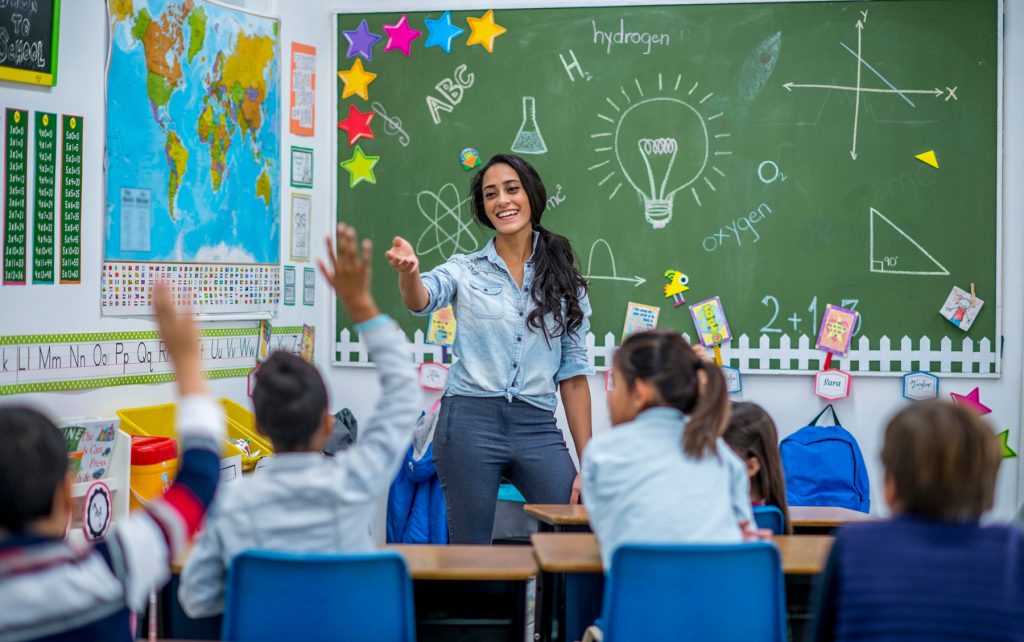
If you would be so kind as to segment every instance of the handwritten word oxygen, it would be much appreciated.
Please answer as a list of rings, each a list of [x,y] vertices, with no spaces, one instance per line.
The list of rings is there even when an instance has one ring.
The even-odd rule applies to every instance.
[[[706,252],[714,252],[731,240],[738,246],[742,246],[745,240],[755,244],[761,237],[756,228],[756,224],[766,220],[774,212],[766,203],[762,203],[746,215],[738,218],[703,239],[702,246]]]
[[[666,46],[670,44],[670,37],[668,33],[654,34],[643,32],[630,32],[625,30],[624,19],[620,19],[619,31],[602,31],[597,28],[596,21],[592,20],[594,44],[607,44],[607,53],[611,54],[613,45],[641,45],[645,47],[643,55],[650,55],[653,46]]]

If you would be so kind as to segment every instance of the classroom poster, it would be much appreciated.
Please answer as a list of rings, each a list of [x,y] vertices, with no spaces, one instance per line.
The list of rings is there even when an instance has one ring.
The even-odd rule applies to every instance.
[[[102,313],[106,315],[150,314],[147,298],[134,287],[149,288],[156,279],[168,279],[176,296],[188,300],[197,313],[242,313],[274,311],[280,303],[282,203],[281,158],[281,76],[287,68],[280,57],[280,20],[214,3],[189,0],[168,0],[119,4],[109,12],[110,50],[106,84],[106,205]],[[140,73],[156,64],[168,72]],[[139,193],[150,193],[140,206]],[[136,198],[123,198],[130,191]]]
[[[622,335],[623,342],[630,335],[656,328],[660,311],[659,307],[642,304],[634,302],[628,302],[627,307],[626,315]]]
[[[4,285],[26,284],[27,218],[27,167],[28,111],[9,108],[6,110],[5,131],[5,172],[6,176],[3,263],[3,281]]]
[[[82,186],[83,164],[83,141],[84,117],[63,114],[62,120],[61,223],[61,254],[60,283],[80,283],[81,277]]]
[[[290,246],[290,258],[294,261],[308,261],[310,257],[310,221],[312,212],[311,197],[307,195],[292,193],[291,198],[291,223]]]
[[[117,429],[116,422],[111,420],[89,420],[60,425],[60,430],[65,440],[68,452],[70,472],[75,483],[101,479],[107,471],[113,452]]]
[[[57,184],[57,129],[58,121],[56,113],[36,112],[34,122],[34,206],[32,283],[37,284],[54,284],[55,252],[55,235]]]
[[[295,266],[286,265],[284,268],[284,292],[283,297],[285,306],[294,306],[296,303],[296,270]]]
[[[730,340],[733,337],[720,300],[717,296],[693,305],[689,308],[701,345],[705,347],[715,346]]]
[[[303,305],[308,306],[313,306],[315,301],[315,270],[311,267],[306,267],[303,271]]]
[[[290,133],[301,136],[314,136],[315,96],[315,81],[316,49],[312,46],[293,42],[291,54],[291,70],[289,118],[289,129]]]
[[[310,148],[291,146],[291,174],[290,183],[292,187],[308,188],[312,188],[313,184],[313,150]]]

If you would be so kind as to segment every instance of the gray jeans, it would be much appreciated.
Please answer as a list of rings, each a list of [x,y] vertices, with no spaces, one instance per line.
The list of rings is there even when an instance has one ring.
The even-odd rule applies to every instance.
[[[568,503],[576,471],[562,435],[552,413],[516,399],[510,402],[503,397],[444,396],[433,443],[434,461],[445,496],[450,544],[490,544],[500,478],[505,477],[515,486],[529,503]]]

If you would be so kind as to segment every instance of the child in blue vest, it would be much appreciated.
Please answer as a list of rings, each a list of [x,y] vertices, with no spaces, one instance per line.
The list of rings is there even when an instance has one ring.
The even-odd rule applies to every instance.
[[[848,525],[839,531],[821,580],[817,619],[811,640],[889,640],[912,641],[960,640],[1024,641],[1024,533],[1005,525],[981,526],[978,518],[993,505],[997,473],[1001,458],[1000,446],[990,426],[972,412],[940,400],[913,404],[895,416],[886,429],[881,457],[885,472],[884,494],[894,518]]]
[[[724,377],[716,364],[701,359],[677,333],[654,331],[631,335],[615,353],[608,401],[613,429],[590,440],[583,457],[583,494],[586,499],[591,526],[599,542],[605,570],[609,569],[613,551],[623,543],[726,543],[743,541],[746,532],[754,532],[746,466],[721,438],[729,422],[730,408]]]
[[[726,443],[745,461],[750,483],[750,495],[753,506],[776,506],[783,514],[786,533],[792,533],[786,493],[785,478],[780,453],[776,427],[770,416],[761,406],[750,402],[737,402],[732,404],[732,411],[729,425],[723,436]]]

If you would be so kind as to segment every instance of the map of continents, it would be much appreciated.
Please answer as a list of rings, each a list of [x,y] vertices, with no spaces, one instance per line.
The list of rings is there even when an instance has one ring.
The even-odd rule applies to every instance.
[[[271,264],[280,262],[280,118],[278,22],[198,0],[110,0],[110,14],[112,47],[107,90],[107,199],[106,260],[248,264]]]

